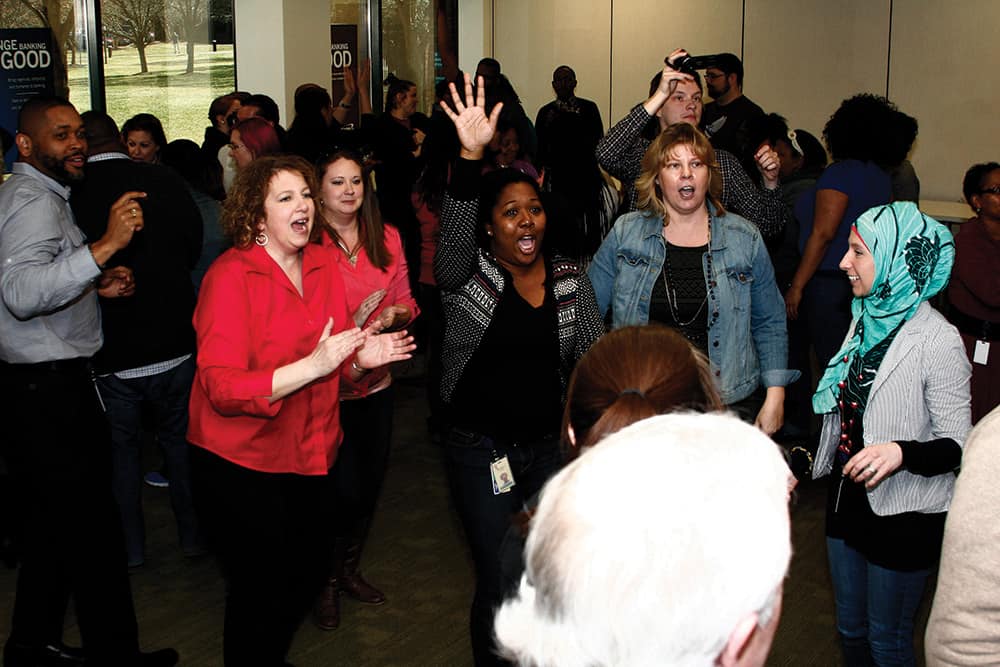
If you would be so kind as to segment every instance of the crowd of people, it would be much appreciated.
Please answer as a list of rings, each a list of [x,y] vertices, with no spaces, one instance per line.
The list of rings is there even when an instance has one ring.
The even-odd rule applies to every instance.
[[[829,477],[826,535],[839,638],[847,665],[913,665],[917,610],[945,549],[938,595],[961,606],[963,517],[948,513],[958,477],[987,485],[962,452],[974,423],[995,429],[1000,363],[989,346],[1000,337],[1000,164],[976,164],[966,173],[962,189],[974,215],[956,235],[919,211],[917,175],[907,160],[918,122],[876,94],[856,94],[834,110],[819,139],[743,96],[743,63],[732,53],[697,59],[677,48],[651,80],[648,96],[606,132],[597,105],[575,95],[576,73],[565,64],[552,73],[554,98],[531,122],[500,63],[490,58],[436,89],[436,107],[419,112],[416,83],[389,75],[381,113],[372,113],[369,67],[344,70],[344,95],[336,104],[321,84],[299,85],[288,131],[267,94],[234,92],[211,101],[203,143],[168,138],[157,116],[142,112],[123,123],[48,95],[32,98],[20,109],[12,174],[0,188],[0,389],[12,429],[1,450],[13,492],[20,571],[4,665],[176,665],[175,650],[141,651],[127,572],[145,563],[141,454],[143,431],[152,431],[164,461],[155,482],[168,486],[181,552],[192,558],[215,554],[227,582],[222,658],[229,667],[281,667],[304,617],[328,631],[341,626],[340,595],[377,606],[389,597],[361,575],[361,557],[385,476],[393,437],[393,365],[421,352],[426,362],[428,436],[440,443],[449,492],[471,555],[475,582],[468,629],[475,665],[680,664],[762,665],[776,629],[791,551],[788,500],[798,480]],[[933,614],[927,652],[944,662],[994,642],[958,632]],[[62,643],[63,617],[72,597],[84,647]],[[966,496],[963,513],[980,511]],[[346,123],[356,105],[362,122]]]

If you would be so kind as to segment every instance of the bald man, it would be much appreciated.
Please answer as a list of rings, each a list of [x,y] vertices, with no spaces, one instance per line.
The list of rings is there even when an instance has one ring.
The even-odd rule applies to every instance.
[[[4,648],[4,667],[92,665],[156,667],[176,664],[178,655],[171,649],[141,655],[125,557],[124,542],[111,489],[110,436],[92,377],[90,359],[103,344],[97,296],[128,297],[135,290],[129,269],[102,269],[113,254],[126,247],[143,224],[140,192],[128,191],[112,205],[105,234],[88,244],[69,208],[70,185],[83,177],[87,147],[82,120],[74,107],[62,98],[38,96],[28,101],[20,112],[15,140],[18,156],[10,178],[0,188],[0,382],[0,405],[7,411],[2,451],[11,478],[19,531],[21,560],[10,635]],[[68,597],[73,596],[84,651],[70,650],[60,642]]]

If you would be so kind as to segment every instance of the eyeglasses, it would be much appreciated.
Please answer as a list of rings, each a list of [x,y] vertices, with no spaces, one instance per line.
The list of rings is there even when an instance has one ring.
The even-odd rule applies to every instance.
[[[992,186],[988,188],[984,188],[979,191],[980,194],[987,194],[1000,195],[1000,185],[995,185],[997,186]]]

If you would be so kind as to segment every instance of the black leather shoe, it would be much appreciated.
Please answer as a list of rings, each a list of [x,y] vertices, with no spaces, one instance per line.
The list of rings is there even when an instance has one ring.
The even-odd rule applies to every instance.
[[[79,667],[84,665],[84,655],[81,649],[66,646],[60,643],[36,647],[12,643],[8,642],[4,649],[4,667]]]

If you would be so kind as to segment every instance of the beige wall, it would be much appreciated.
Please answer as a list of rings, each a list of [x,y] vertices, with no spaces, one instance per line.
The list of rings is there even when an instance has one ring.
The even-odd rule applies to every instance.
[[[303,82],[316,82],[328,88],[330,80],[330,12],[328,0],[236,0],[235,19],[237,74],[237,85],[241,90],[266,93],[275,99],[281,114],[281,124],[287,128],[294,116],[293,97],[295,88]]]
[[[485,40],[482,54],[496,57],[517,89],[530,116],[553,97],[550,86],[552,69],[559,64],[570,64],[577,72],[579,95],[598,102],[606,127],[620,118],[647,93],[649,78],[661,67],[664,55],[677,45],[699,54],[729,51],[743,55],[746,69],[745,93],[765,108],[785,115],[792,124],[820,136],[825,121],[843,99],[858,92],[888,93],[901,109],[919,119],[920,134],[912,156],[926,199],[961,199],[961,178],[971,163],[1000,157],[1000,123],[995,110],[1000,102],[1000,86],[993,72],[1000,51],[995,34],[1000,22],[1000,3],[995,0],[893,0],[873,0],[622,0],[485,0],[484,22],[492,19],[493,51]],[[462,68],[474,67],[474,55],[464,52]]]

